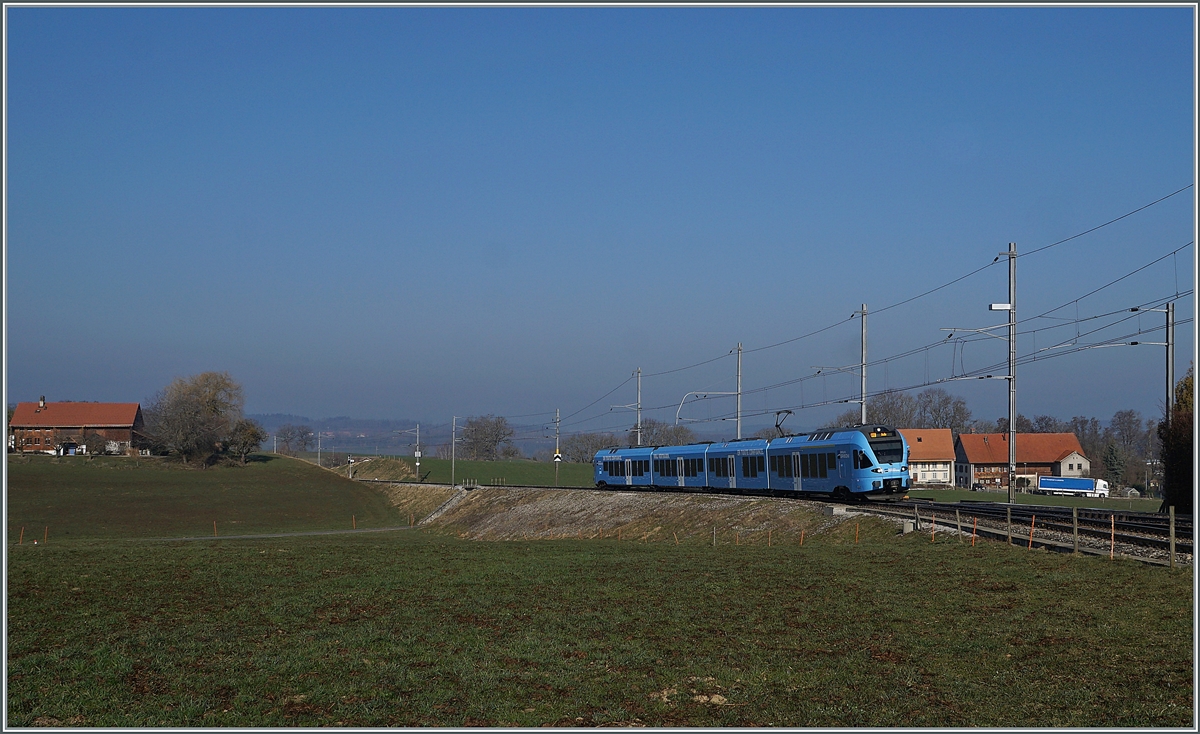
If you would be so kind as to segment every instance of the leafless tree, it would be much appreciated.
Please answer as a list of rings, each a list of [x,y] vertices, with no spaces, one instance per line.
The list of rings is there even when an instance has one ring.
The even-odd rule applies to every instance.
[[[462,432],[462,438],[464,458],[493,461],[498,459],[514,434],[514,430],[505,418],[491,415],[468,418]]]
[[[243,418],[235,422],[231,431],[227,445],[229,452],[240,458],[240,462],[245,466],[248,454],[258,449],[268,437],[267,432],[254,420]]]
[[[307,451],[314,441],[315,435],[311,427],[304,425],[295,426],[295,432],[294,441],[298,451]]]
[[[971,412],[963,398],[952,395],[943,389],[934,387],[924,390],[916,395],[916,414],[914,420],[916,428],[949,428],[954,435],[961,433],[971,421]]]
[[[695,434],[689,427],[669,424],[653,419],[644,419],[640,430],[642,434],[641,441],[642,446],[676,446],[689,444],[695,441]],[[630,437],[635,438],[636,427],[630,429]]]
[[[206,372],[187,378],[176,378],[150,401],[145,412],[147,432],[165,449],[178,453],[188,462],[199,458],[202,465],[221,450],[235,422],[242,417],[244,398],[242,386],[226,372]]]
[[[298,432],[297,427],[291,424],[282,424],[276,431],[276,438],[278,442],[282,444],[284,453],[290,455],[297,440]]]
[[[601,450],[618,445],[616,438],[612,433],[586,433],[568,436],[560,443],[560,448],[564,461],[570,462],[583,463],[591,462],[596,453]]]

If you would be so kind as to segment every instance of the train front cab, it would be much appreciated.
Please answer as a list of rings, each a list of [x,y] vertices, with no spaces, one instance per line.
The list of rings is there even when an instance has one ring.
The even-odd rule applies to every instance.
[[[843,498],[902,493],[907,490],[907,469],[903,460],[907,458],[907,448],[898,432],[881,426],[861,429],[816,432],[811,434],[772,439],[767,450],[768,471],[772,489],[832,495]],[[889,459],[901,459],[884,463],[877,460],[875,453],[876,448]]]
[[[903,496],[909,488],[910,478],[908,472],[909,448],[901,432],[889,427],[868,425],[847,432],[847,442],[854,444],[856,466],[856,487],[851,491],[862,496]]]

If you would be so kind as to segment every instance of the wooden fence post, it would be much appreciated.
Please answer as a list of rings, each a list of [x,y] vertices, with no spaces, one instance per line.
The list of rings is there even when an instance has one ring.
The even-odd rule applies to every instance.
[[[1072,507],[1072,514],[1073,536],[1073,552],[1078,554],[1079,550],[1078,523],[1078,507]]]
[[[1034,529],[1036,521],[1036,514],[1032,515],[1028,546],[1027,549],[1032,549],[1032,542],[1034,533]]]
[[[1174,505],[1169,505],[1169,568],[1175,569],[1175,509]]]

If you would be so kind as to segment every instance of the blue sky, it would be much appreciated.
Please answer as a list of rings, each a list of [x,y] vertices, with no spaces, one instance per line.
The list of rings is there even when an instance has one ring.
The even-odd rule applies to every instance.
[[[633,382],[577,414],[642,367],[644,406],[676,405],[688,390],[734,390],[732,356],[689,370],[658,374],[728,354],[739,341],[750,351],[840,323],[818,335],[744,355],[743,388],[749,391],[858,361],[859,325],[848,317],[866,302],[871,360],[898,355],[943,339],[942,327],[981,328],[1003,321],[986,304],[1008,300],[1005,262],[895,309],[881,310],[988,264],[1011,241],[1024,253],[1091,229],[1194,182],[1194,17],[1192,8],[6,8],[7,13],[6,391],[8,403],[38,398],[141,402],[176,376],[226,369],[245,385],[248,411],[448,421],[450,415],[574,413],[569,430],[612,429],[632,417],[607,406],[634,402]],[[1095,232],[1018,260],[1018,311],[1023,332],[1053,323],[1026,319],[1058,306],[1061,328],[1018,338],[1022,356],[1052,345],[1080,319],[1177,296],[1178,319],[1193,316],[1195,188]],[[1090,349],[1028,364],[1017,373],[1021,413],[1109,417],[1118,409],[1158,413],[1165,385],[1162,347]],[[1003,341],[954,347],[927,350],[870,367],[868,390],[923,384],[1005,359]],[[745,409],[759,413],[857,394],[857,377],[839,375],[746,394]],[[943,382],[982,418],[1007,411],[1003,382]],[[1162,325],[1158,313],[1085,334],[1116,317],[1081,322],[1081,344]],[[849,406],[801,409],[789,426],[812,427]],[[1192,359],[1194,324],[1178,327],[1177,371]],[[725,415],[732,400],[695,404],[691,418]],[[1077,302],[1084,295],[1177,249],[1179,253]],[[673,422],[674,407],[647,413]],[[1162,329],[1133,338],[1162,342]]]

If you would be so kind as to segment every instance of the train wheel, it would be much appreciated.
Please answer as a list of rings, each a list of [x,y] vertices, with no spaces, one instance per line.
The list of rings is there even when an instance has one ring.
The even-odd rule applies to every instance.
[[[836,487],[833,493],[833,499],[840,502],[850,502],[851,498],[850,493],[847,487]]]

